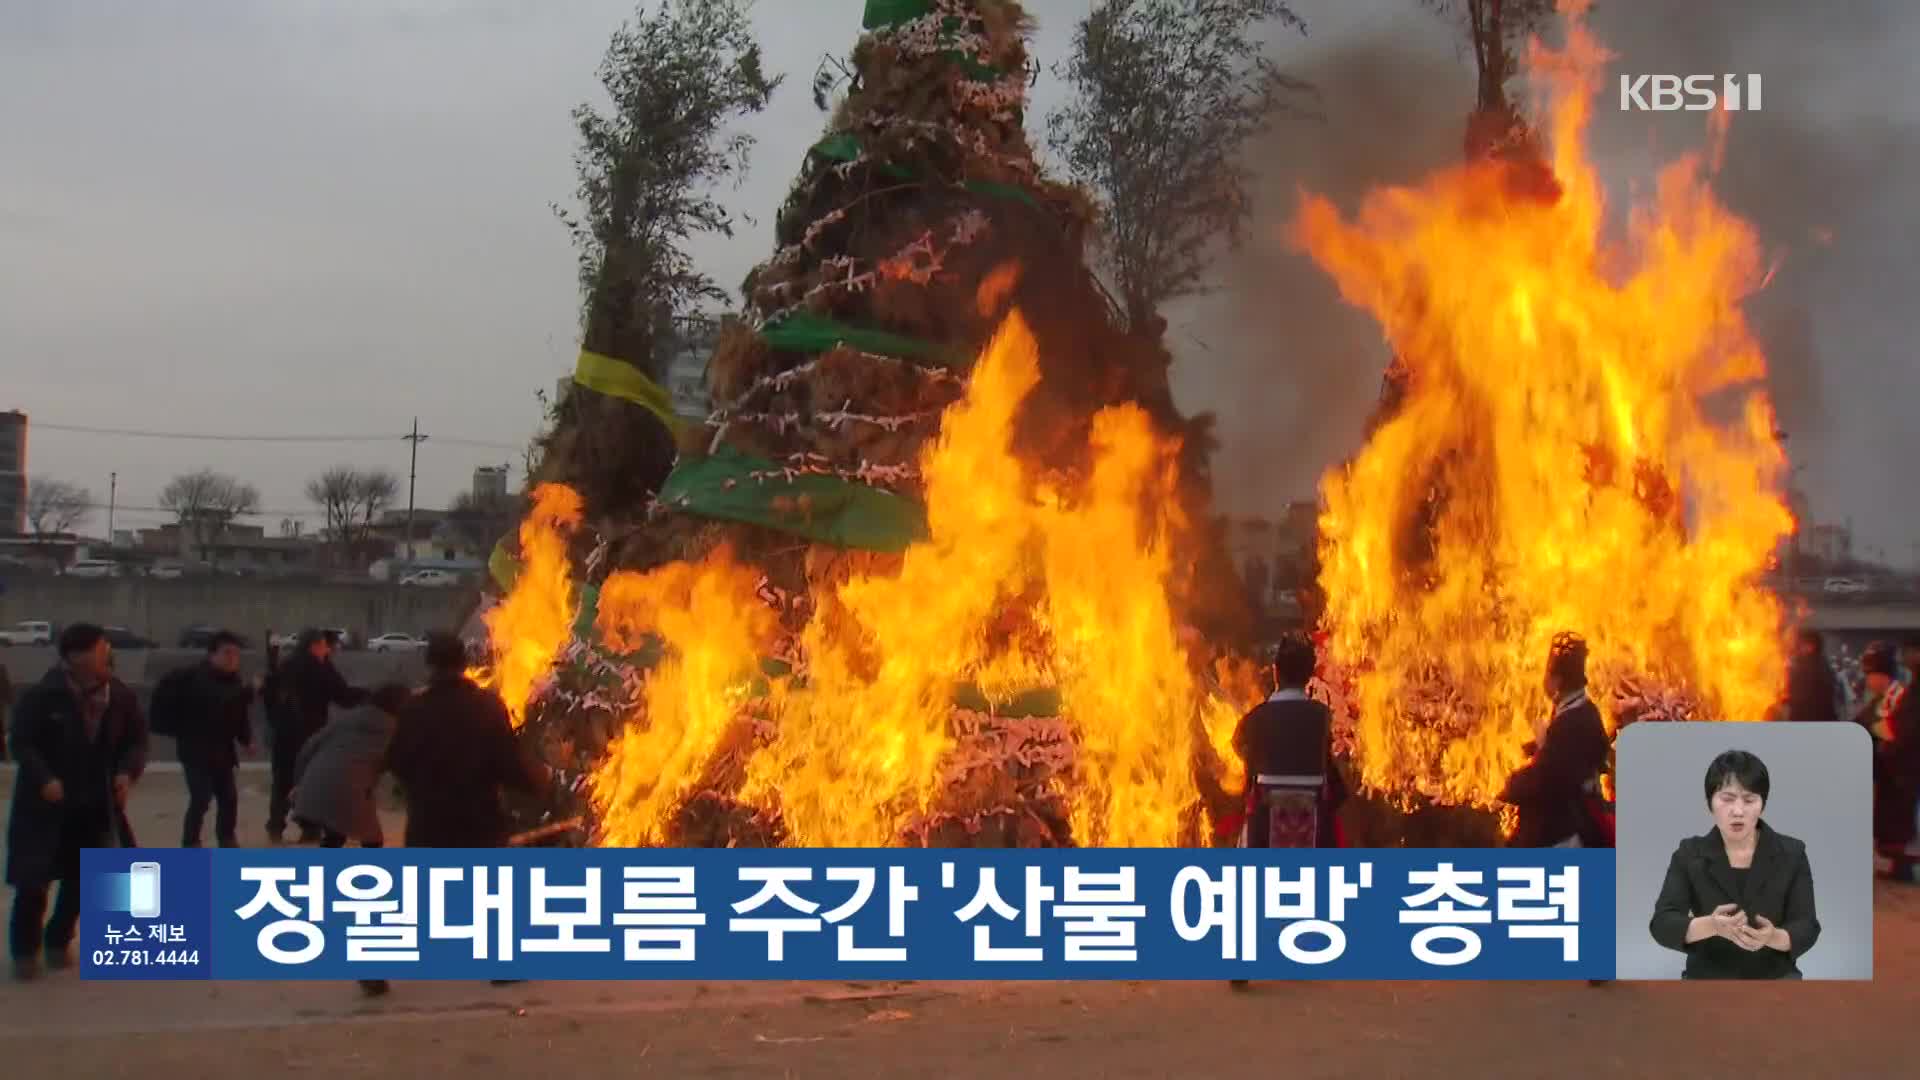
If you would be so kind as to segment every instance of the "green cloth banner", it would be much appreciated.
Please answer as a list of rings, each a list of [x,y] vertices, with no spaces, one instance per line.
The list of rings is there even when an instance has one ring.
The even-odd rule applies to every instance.
[[[811,147],[814,154],[830,160],[849,162],[857,160],[864,150],[857,136],[849,133],[840,133],[827,137]],[[1040,205],[1037,199],[1025,189],[1011,184],[976,180],[963,182],[962,187],[976,194],[1018,201],[1035,208]],[[877,163],[876,168],[884,174],[901,179],[911,178],[914,174],[904,167],[889,163]]]
[[[762,328],[759,337],[772,348],[805,353],[823,353],[843,344],[871,353],[909,360],[927,360],[943,363],[965,362],[965,353],[926,341],[885,331],[853,326],[807,311],[795,311],[779,317]]]
[[[924,508],[912,500],[868,485],[826,475],[802,474],[787,478],[777,463],[723,448],[711,457],[681,463],[669,476],[656,497],[662,504],[697,516],[755,524],[842,547],[898,553],[928,535]]]
[[[582,348],[578,359],[574,380],[577,384],[605,395],[622,399],[644,407],[659,417],[670,430],[678,430],[683,423],[673,410],[671,394],[634,365]]]
[[[899,25],[927,15],[932,11],[933,0],[867,0],[863,17],[863,29],[870,30]]]
[[[502,590],[510,590],[521,570],[521,563],[508,552],[509,537],[503,537],[495,546],[490,555],[488,562],[489,574]]]

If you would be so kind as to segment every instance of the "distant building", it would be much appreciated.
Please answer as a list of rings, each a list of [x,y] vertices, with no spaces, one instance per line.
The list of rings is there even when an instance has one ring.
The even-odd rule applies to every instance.
[[[480,505],[492,505],[506,501],[508,497],[508,466],[482,466],[475,469],[473,474],[471,491],[473,500]]]
[[[20,411],[0,412],[0,534],[25,534],[27,525],[28,417]]]

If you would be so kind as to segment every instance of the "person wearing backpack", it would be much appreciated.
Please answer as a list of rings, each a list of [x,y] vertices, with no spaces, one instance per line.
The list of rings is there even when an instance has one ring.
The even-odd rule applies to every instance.
[[[155,688],[150,714],[153,732],[174,737],[190,795],[182,824],[182,847],[201,847],[202,828],[209,805],[215,808],[215,839],[220,848],[237,848],[237,747],[252,747],[250,715],[255,690],[239,676],[240,641],[233,633],[222,631],[210,638],[204,662],[170,672]]]

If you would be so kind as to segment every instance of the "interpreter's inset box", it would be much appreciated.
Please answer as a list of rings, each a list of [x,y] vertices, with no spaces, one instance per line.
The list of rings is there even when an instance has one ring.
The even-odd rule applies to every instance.
[[[1872,742],[1867,731],[1854,723],[1657,722],[1631,725],[1617,739],[1616,975],[1620,979],[1870,979],[1872,975]]]

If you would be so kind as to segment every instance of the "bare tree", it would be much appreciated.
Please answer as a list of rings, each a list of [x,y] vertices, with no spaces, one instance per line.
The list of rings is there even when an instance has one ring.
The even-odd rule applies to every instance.
[[[384,469],[373,469],[358,474],[353,488],[360,525],[360,536],[363,541],[370,538],[376,517],[394,502],[398,489],[398,479],[391,471]]]
[[[344,548],[351,544],[357,498],[358,474],[351,466],[338,465],[330,468],[307,482],[306,491],[307,498],[322,510],[324,519],[323,534],[328,540]]]
[[[42,476],[29,479],[27,495],[26,515],[32,535],[41,540],[51,536],[70,533],[91,514],[93,502],[90,492],[80,486]]]
[[[1117,292],[1130,330],[1161,336],[1160,310],[1168,301],[1206,291],[1208,269],[1217,242],[1239,243],[1250,215],[1249,172],[1240,155],[1248,140],[1264,129],[1275,109],[1310,86],[1285,75],[1263,55],[1256,33],[1270,24],[1305,32],[1305,23],[1281,0],[1104,0],[1077,27],[1072,57],[1055,71],[1072,88],[1073,100],[1047,118],[1048,142],[1074,179],[1092,188],[1102,215],[1100,241],[1103,269]]]
[[[223,537],[235,518],[256,514],[259,510],[259,497],[257,489],[230,476],[205,468],[195,472],[176,476],[162,491],[159,501],[161,506],[175,515],[183,534],[191,538],[196,550],[203,552],[207,546]]]
[[[363,470],[349,465],[335,465],[309,481],[306,488],[307,498],[322,510],[325,520],[324,535],[344,557],[350,560],[359,556],[371,538],[374,525],[380,513],[392,505],[398,490],[398,479],[391,471],[383,469]]]

